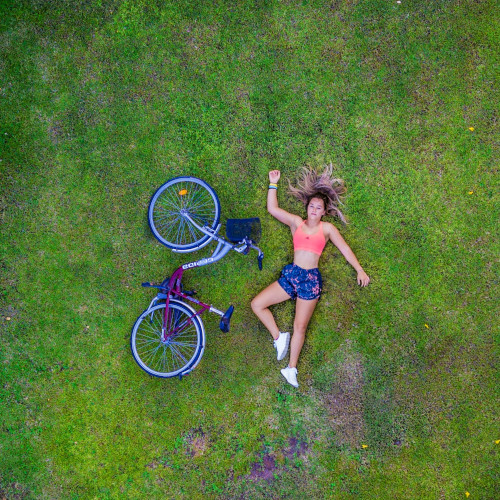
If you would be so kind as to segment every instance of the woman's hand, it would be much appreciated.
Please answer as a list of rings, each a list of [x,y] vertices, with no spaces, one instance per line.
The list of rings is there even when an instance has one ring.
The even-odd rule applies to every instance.
[[[370,281],[370,279],[364,270],[359,270],[357,274],[357,282],[360,286],[364,287],[368,285]]]
[[[275,184],[279,181],[280,177],[281,174],[279,170],[274,170],[269,172],[269,179],[271,183],[275,183]]]

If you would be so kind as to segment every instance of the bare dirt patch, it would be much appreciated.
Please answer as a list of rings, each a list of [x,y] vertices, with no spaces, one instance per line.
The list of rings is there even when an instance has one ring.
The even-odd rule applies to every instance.
[[[275,472],[278,468],[276,464],[275,458],[269,454],[265,454],[263,457],[261,462],[254,462],[252,465],[251,471],[248,477],[251,479],[258,480],[262,479],[268,481],[273,480]]]
[[[364,412],[363,379],[363,368],[361,356],[354,349],[349,339],[338,348],[339,360],[335,368],[332,387],[325,397],[330,419],[335,431],[338,445],[358,446],[363,440],[365,432]]]
[[[12,500],[21,500],[30,497],[30,492],[27,487],[19,483],[15,482],[7,485],[6,489],[0,489],[0,499],[5,500],[9,499]]]
[[[295,437],[290,437],[286,447],[276,449],[273,451],[263,451],[260,460],[252,463],[250,473],[245,477],[254,480],[264,480],[269,482],[274,480],[277,474],[290,469],[290,464],[283,465],[283,458],[291,460],[300,458],[307,455],[309,447],[306,441],[300,440]]]
[[[53,144],[58,144],[64,137],[64,132],[63,125],[61,121],[56,120],[48,125],[48,133],[49,137]]]
[[[18,314],[18,310],[16,309],[11,305],[8,305],[0,307],[0,315],[1,319],[5,322],[9,322],[15,318]],[[1,285],[0,288],[1,290]]]
[[[300,457],[304,455],[308,452],[308,445],[306,441],[300,441],[294,437],[289,438],[289,445],[283,452],[284,456],[291,459]]]
[[[187,453],[194,458],[201,456],[208,450],[209,446],[209,441],[207,436],[204,432],[201,427],[199,428],[190,430],[184,437],[186,444],[187,449]]]

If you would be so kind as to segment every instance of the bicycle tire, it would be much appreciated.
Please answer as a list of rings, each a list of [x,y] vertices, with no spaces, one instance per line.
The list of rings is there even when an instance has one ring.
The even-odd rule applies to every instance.
[[[202,322],[191,307],[176,299],[170,299],[168,308],[172,310],[172,325],[181,326],[190,318],[192,323],[175,335],[171,337],[164,343],[161,339],[161,332],[166,304],[162,303],[145,310],[137,319],[132,329],[130,343],[133,356],[135,361],[144,371],[153,376],[161,378],[169,378],[188,374],[200,362],[205,346],[205,330]]]
[[[181,209],[186,209],[194,221],[201,226],[207,226],[214,231],[218,227],[220,216],[220,203],[216,193],[210,185],[204,181],[195,177],[187,176],[182,176],[171,179],[159,187],[151,199],[148,211],[148,219],[149,225],[154,235],[161,243],[169,248],[182,252],[194,251],[208,241],[210,237],[197,229],[180,213]]]

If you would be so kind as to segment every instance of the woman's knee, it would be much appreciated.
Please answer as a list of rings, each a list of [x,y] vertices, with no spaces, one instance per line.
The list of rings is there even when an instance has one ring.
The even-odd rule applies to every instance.
[[[260,303],[258,296],[251,301],[251,308],[254,313],[256,313],[262,309],[263,309]]]
[[[305,322],[295,320],[294,323],[294,328],[293,330],[294,334],[303,335],[305,335],[307,329],[308,323],[303,323]]]

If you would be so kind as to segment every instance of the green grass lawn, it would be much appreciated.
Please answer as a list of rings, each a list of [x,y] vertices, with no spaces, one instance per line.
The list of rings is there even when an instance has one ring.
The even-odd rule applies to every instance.
[[[0,267],[0,498],[127,498],[426,499],[497,499],[499,479],[498,370],[498,159],[498,19],[495,1],[352,0],[254,1],[24,0],[0,3]],[[231,333],[220,333],[216,317],[204,315],[208,344],[201,364],[184,380],[151,378],[136,366],[129,348],[130,329],[153,295],[139,283],[161,280],[187,259],[207,255],[211,248],[189,256],[174,254],[154,240],[147,223],[147,207],[153,191],[170,177],[186,173],[210,182],[220,197],[223,217],[261,217],[265,268],[259,273],[255,259],[233,253],[217,264],[186,272],[186,283],[221,310],[235,304]],[[296,180],[302,165],[320,166],[332,162],[349,187],[345,210],[351,224],[339,227],[373,281],[365,290],[356,285],[354,271],[331,245],[320,260],[326,291],[312,319],[299,365],[299,390],[282,380],[269,335],[250,310],[250,299],[274,279],[293,255],[289,231],[266,213],[267,171],[279,167],[285,180]],[[273,309],[281,327],[292,328],[294,304],[287,302]],[[277,195],[283,208],[302,214],[301,207],[287,195],[284,181]]]

